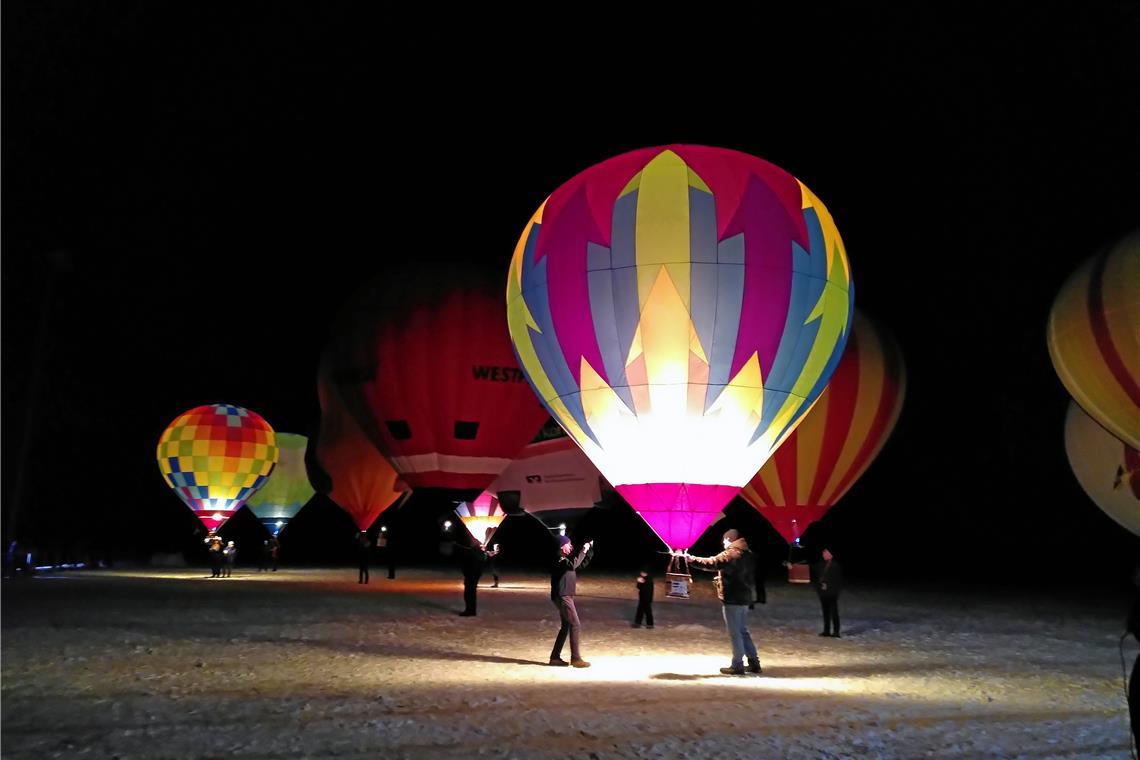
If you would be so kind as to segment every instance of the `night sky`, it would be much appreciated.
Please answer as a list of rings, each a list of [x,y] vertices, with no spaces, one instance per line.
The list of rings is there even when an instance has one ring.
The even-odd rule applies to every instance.
[[[1115,582],[1132,567],[1137,543],[1085,497],[1066,463],[1061,432],[1068,398],[1048,359],[1043,330],[1053,296],[1077,265],[1140,224],[1140,14],[1135,3],[1110,3],[1070,16],[962,16],[860,7],[858,15],[793,20],[709,18],[668,31],[594,30],[560,40],[526,32],[450,36],[426,21],[357,14],[345,6],[8,2],[3,17],[3,492],[5,525],[11,521],[23,447],[28,446],[15,533],[49,551],[110,548],[119,555],[189,547],[197,521],[166,487],[153,458],[156,439],[174,416],[198,404],[224,402],[250,407],[281,431],[308,433],[317,426],[316,363],[338,308],[358,281],[399,261],[478,261],[504,272],[522,227],[545,196],[580,170],[626,150],[674,141],[729,147],[763,157],[802,179],[831,209],[852,261],[858,307],[894,332],[908,363],[908,394],[898,426],[880,457],[823,524],[857,575]],[[326,502],[307,519],[316,537],[342,530],[346,524]]]

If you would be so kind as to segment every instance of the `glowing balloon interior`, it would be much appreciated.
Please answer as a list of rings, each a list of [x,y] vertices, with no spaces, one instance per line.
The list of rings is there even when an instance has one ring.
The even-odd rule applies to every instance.
[[[279,452],[275,433],[266,421],[254,412],[232,405],[217,404],[197,407],[177,417],[162,434],[157,449],[159,467],[167,483],[210,531],[216,530],[260,488],[266,483],[278,460]]]
[[[590,168],[555,191],[529,221],[516,248],[507,283],[508,321],[519,363],[544,404],[599,469],[669,546],[687,548],[784,440],[825,387],[846,342],[853,299],[849,266],[840,237],[826,208],[800,181],[765,161],[733,151],[692,145],[634,151]]]
[[[312,497],[315,493],[308,479],[304,459],[308,440],[304,436],[280,432],[277,436],[279,451],[279,461],[264,486],[246,502],[247,506],[272,535],[276,536]]]
[[[502,510],[498,497],[484,490],[474,501],[461,502],[454,511],[475,540],[481,542],[486,542],[501,523],[506,516]]]

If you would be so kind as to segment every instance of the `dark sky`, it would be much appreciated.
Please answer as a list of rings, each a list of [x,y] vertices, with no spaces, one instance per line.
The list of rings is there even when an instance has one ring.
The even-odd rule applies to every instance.
[[[1084,498],[1065,461],[1061,433],[1067,398],[1048,361],[1043,329],[1052,297],[1077,264],[1140,223],[1140,68],[1136,3],[1107,3],[1070,15],[961,15],[860,6],[858,13],[794,19],[751,18],[662,19],[663,29],[608,29],[596,19],[565,19],[566,40],[536,33],[537,21],[512,18],[496,36],[492,19],[453,19],[463,30],[449,37],[434,21],[357,13],[347,5],[12,2],[3,5],[3,499],[9,520],[23,447],[29,445],[18,528],[39,541],[126,541],[142,546],[194,522],[162,481],[153,458],[156,439],[172,418],[193,405],[225,401],[258,410],[277,430],[307,432],[316,424],[315,364],[336,310],[361,277],[409,257],[438,263],[470,258],[505,269],[521,227],[546,195],[579,170],[625,150],[671,141],[737,148],[770,160],[803,180],[831,209],[851,257],[859,307],[894,331],[906,355],[910,389],[898,428],[880,458],[827,520],[856,564],[882,569],[936,566],[951,574],[977,572],[980,565],[1062,568],[1089,577],[1130,565],[1136,543]],[[37,330],[43,331],[39,381],[32,381]]]

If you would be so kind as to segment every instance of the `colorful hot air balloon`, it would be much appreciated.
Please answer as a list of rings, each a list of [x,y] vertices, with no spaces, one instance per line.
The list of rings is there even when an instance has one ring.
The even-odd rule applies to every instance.
[[[523,370],[550,412],[613,485],[671,548],[687,548],[784,440],[825,387],[846,342],[853,296],[848,261],[835,225],[823,204],[797,179],[769,163],[738,152],[708,147],[673,146],[634,151],[588,169],[555,191],[530,220],[516,248],[507,283],[509,329]]]
[[[848,491],[875,458],[892,431],[901,409],[905,392],[905,372],[901,354],[896,344],[872,325],[861,313],[855,312],[852,333],[840,362],[816,404],[795,430],[741,492],[742,496],[766,518],[787,542],[793,543],[811,523],[817,520]]]
[[[197,407],[177,417],[162,434],[157,449],[159,467],[167,483],[210,531],[216,531],[266,482],[278,460],[279,452],[275,433],[266,421],[254,412],[233,405],[215,404]]]
[[[1113,248],[1087,262],[1068,279],[1054,302],[1047,327],[1047,339],[1051,358],[1056,371],[1071,396],[1094,419],[1115,436],[1136,449],[1140,449],[1140,231],[1124,239]]]
[[[1112,519],[1135,535],[1140,536],[1140,452],[1118,439],[1098,424],[1074,402],[1070,402],[1065,423],[1065,449],[1075,476],[1090,499]]]
[[[342,396],[368,436],[412,489],[438,488],[466,490],[473,497],[485,488],[539,429],[548,416],[528,386],[512,353],[498,277],[464,265],[448,265],[395,272],[367,287],[347,311],[342,339],[332,347],[333,377]]]
[[[564,435],[528,444],[487,489],[496,494],[506,491],[519,491],[519,507],[537,518],[552,530],[567,529],[601,499],[601,475],[574,441]]]
[[[460,502],[454,511],[475,540],[479,542],[485,542],[489,539],[488,530],[492,532],[497,529],[506,516],[501,507],[498,497],[488,491],[484,491],[474,500]]]
[[[314,490],[309,481],[305,465],[305,453],[308,441],[304,436],[287,433],[278,433],[279,461],[264,486],[246,502],[247,506],[272,535],[276,536],[314,495]]]
[[[398,483],[398,475],[391,465],[375,448],[362,431],[329,377],[331,368],[326,356],[322,361],[318,374],[318,393],[321,412],[320,425],[315,445],[317,464],[327,477],[327,483],[322,485],[322,490],[327,486],[326,495],[349,514],[360,531],[366,531],[380,514],[402,498],[407,490]]]

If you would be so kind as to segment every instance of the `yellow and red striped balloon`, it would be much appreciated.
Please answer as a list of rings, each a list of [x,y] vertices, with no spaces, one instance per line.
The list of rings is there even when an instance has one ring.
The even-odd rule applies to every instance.
[[[1124,239],[1111,249],[1087,262],[1068,279],[1054,302],[1047,327],[1048,348],[1055,370],[1072,397],[1092,418],[1117,438],[1135,449],[1140,449],[1140,231]]]
[[[826,389],[793,433],[742,490],[741,495],[760,512],[790,544],[812,523],[817,520],[844,495],[875,458],[893,429],[901,409],[905,391],[905,369],[898,346],[856,310],[852,333],[842,358]]]

